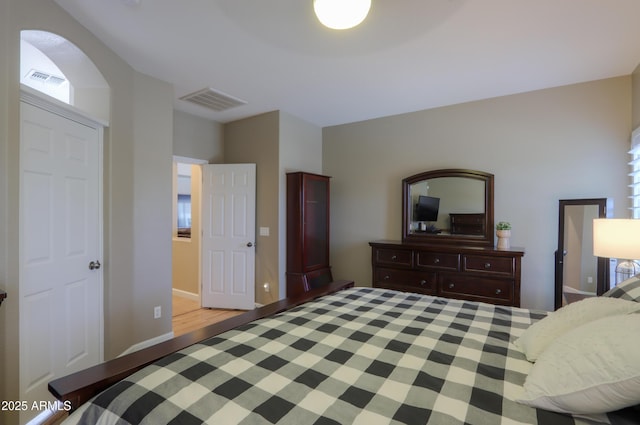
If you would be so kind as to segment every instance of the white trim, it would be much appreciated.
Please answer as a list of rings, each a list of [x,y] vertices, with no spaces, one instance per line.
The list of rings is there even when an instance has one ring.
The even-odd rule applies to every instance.
[[[174,296],[176,296],[194,301],[200,302],[200,295],[198,294],[174,288],[172,288],[172,292]]]
[[[25,85],[20,84],[20,100],[24,102],[48,111],[92,128],[108,127],[110,122],[90,116],[82,110],[71,105],[65,103]]]
[[[632,150],[637,147],[640,146],[640,127],[638,127],[632,131],[631,140],[631,148]]]
[[[56,407],[55,409],[49,408],[42,411],[35,417],[28,422],[27,421],[27,425],[43,425],[47,423],[58,415],[62,412],[70,412],[71,406],[68,401],[64,402],[58,401],[58,400],[46,402],[52,406],[55,402]],[[41,403],[39,401],[35,403]]]
[[[149,347],[174,338],[174,334],[172,330],[172,332],[167,333],[141,342],[133,345],[116,357],[121,357],[125,355],[130,354]]]

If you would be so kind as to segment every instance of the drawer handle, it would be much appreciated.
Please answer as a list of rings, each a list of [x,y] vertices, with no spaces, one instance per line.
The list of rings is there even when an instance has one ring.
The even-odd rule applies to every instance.
[[[495,293],[496,295],[500,295],[502,293],[501,289],[496,289]]]
[[[384,280],[389,280],[390,278],[390,276],[389,275],[385,275],[383,279]]]
[[[491,263],[485,263],[484,266],[485,269],[490,269],[491,267]]]
[[[449,289],[453,289],[455,285],[452,283],[451,282],[448,286]]]
[[[422,280],[419,282],[421,286],[422,286],[426,285],[427,281],[426,280]]]
[[[440,263],[440,259],[439,258],[435,258],[434,260],[434,264],[438,264]]]
[[[396,254],[395,256],[394,254],[391,258],[391,260],[394,260],[394,262],[397,258]]]

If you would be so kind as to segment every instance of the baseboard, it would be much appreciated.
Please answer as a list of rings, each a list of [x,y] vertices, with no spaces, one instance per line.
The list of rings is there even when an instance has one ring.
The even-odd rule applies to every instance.
[[[132,353],[151,346],[168,340],[174,337],[173,331],[141,342],[134,345],[130,347],[118,356],[119,357]]]
[[[200,302],[200,295],[198,294],[174,288],[173,287],[172,292],[173,295],[199,302]]]
[[[69,415],[69,406],[65,406],[62,402],[58,401],[47,402],[51,407],[43,411],[34,418],[27,422],[27,425],[58,425],[62,423]]]

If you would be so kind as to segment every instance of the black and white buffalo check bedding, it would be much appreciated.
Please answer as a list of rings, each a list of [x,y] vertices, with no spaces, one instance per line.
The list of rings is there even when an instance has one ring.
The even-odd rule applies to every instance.
[[[354,288],[316,300],[279,315],[256,321],[173,354],[116,384],[83,406],[68,419],[73,424],[263,424],[387,424],[549,424],[556,425],[581,423],[572,417],[527,407],[510,400],[508,395],[522,386],[531,365],[511,342],[528,326],[544,314],[529,310],[439,298],[371,288]]]

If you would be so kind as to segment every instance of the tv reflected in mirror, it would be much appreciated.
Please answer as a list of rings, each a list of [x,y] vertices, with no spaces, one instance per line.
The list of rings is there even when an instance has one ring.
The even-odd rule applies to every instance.
[[[420,195],[419,194],[418,201],[416,204],[414,218],[415,221],[424,222],[434,222],[438,220],[438,216],[439,208],[440,198],[428,196]]]

